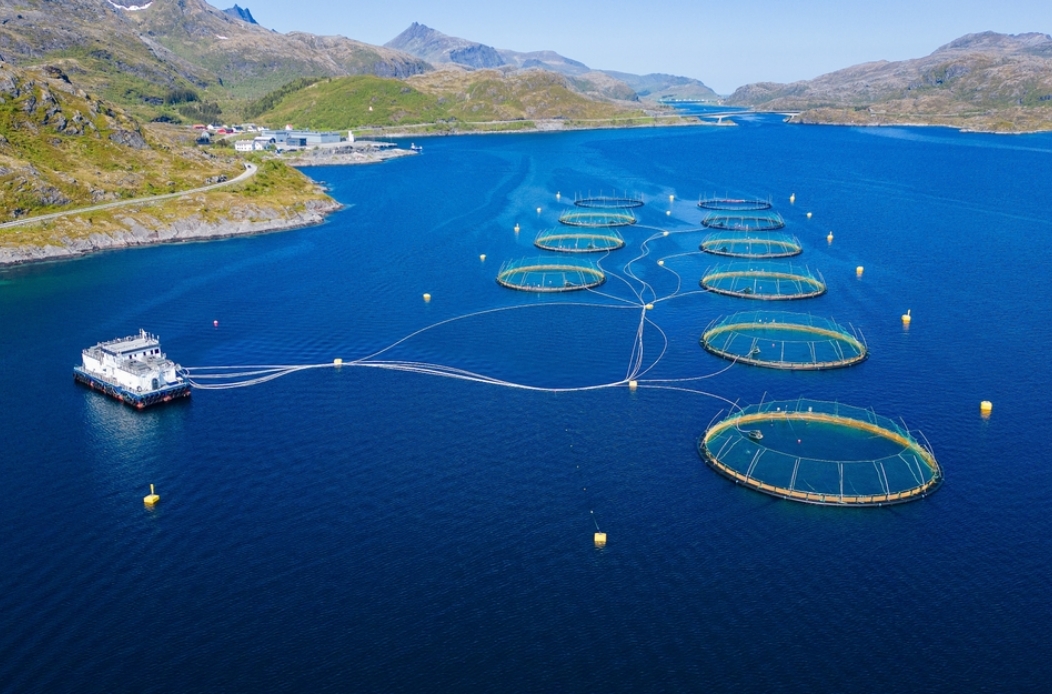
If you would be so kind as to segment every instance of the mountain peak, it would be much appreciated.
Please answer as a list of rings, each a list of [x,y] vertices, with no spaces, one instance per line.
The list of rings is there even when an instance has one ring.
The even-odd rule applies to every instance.
[[[496,49],[483,44],[447,35],[414,21],[408,28],[383,46],[405,52],[434,64],[452,63],[471,68],[492,68],[506,65],[505,61]]]
[[[235,4],[232,8],[224,9],[223,13],[231,16],[251,24],[259,24],[253,17],[249,9],[247,8],[242,8]]]

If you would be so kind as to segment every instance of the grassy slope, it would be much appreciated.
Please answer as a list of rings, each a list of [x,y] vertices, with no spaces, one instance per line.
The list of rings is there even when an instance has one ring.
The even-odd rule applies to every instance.
[[[274,160],[257,160],[259,171],[250,181],[229,187],[158,202],[138,204],[112,209],[71,215],[35,224],[0,230],[0,245],[37,246],[60,245],[69,240],[84,239],[97,234],[114,235],[124,232],[137,225],[149,229],[156,229],[182,221],[191,220],[217,225],[227,222],[247,221],[251,222],[272,221],[279,222],[293,213],[302,212],[312,202],[331,204],[332,200],[320,190],[316,184],[299,171]]]
[[[470,123],[560,118],[569,119],[596,119],[643,116],[641,111],[590,99],[573,92],[562,77],[553,73],[533,71],[507,76],[497,71],[474,72],[444,71],[411,77],[405,81],[366,76],[327,79],[286,95],[275,106],[258,117],[259,122],[278,127],[286,123],[293,123],[298,127],[340,130],[350,128],[444,122]]]
[[[36,70],[22,71],[0,63],[0,221],[82,207],[103,202],[202,187],[206,178],[222,175],[234,177],[243,171],[243,160],[227,148],[202,148],[192,145],[193,135],[185,128],[160,125],[143,126],[120,109],[92,97],[65,81]],[[0,230],[0,244],[41,245],[127,228],[126,220],[140,219],[148,228],[190,216],[209,222],[249,214],[273,219],[303,208],[308,202],[329,200],[307,177],[279,162],[261,162],[259,174],[245,184],[192,197],[67,217],[55,221]]]

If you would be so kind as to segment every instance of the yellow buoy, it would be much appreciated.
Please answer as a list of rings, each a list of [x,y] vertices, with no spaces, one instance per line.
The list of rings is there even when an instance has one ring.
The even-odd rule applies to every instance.
[[[856,270],[856,274],[859,278],[860,277],[862,276],[864,271],[864,267],[860,265],[861,266],[857,266]]]
[[[653,310],[654,306],[654,304],[652,303],[648,303],[645,305],[645,309],[648,310]]]
[[[480,254],[479,259],[480,257],[480,261],[484,262],[486,259],[486,254]]]
[[[674,201],[675,197],[673,194],[670,194],[669,197],[669,201],[672,202]]]
[[[810,219],[812,218],[812,212],[807,212],[806,215],[807,218]]]
[[[607,541],[607,537],[606,533],[600,532],[595,532],[594,535],[594,542],[596,547],[599,548],[604,547]]]
[[[153,483],[150,486],[150,494],[144,497],[144,504],[147,506],[152,506],[157,503],[160,499],[159,495],[155,493]]]
[[[792,193],[789,198],[790,203],[793,204],[795,203],[795,199],[796,199],[795,193]]]
[[[516,225],[514,226],[514,230],[517,234],[520,230],[520,227],[518,223],[516,223]]]
[[[342,366],[343,362],[342,358],[335,358],[333,361],[334,366],[338,367]]]
[[[629,380],[628,384],[631,391],[635,391],[636,390],[638,386],[638,382],[635,380]]]
[[[908,309],[907,313],[902,315],[901,318],[902,322],[906,325],[909,325],[911,321],[911,311],[912,310]]]
[[[429,293],[423,293],[423,298],[425,302],[430,302],[431,300],[431,294]]]
[[[831,230],[827,236],[827,239],[828,243],[832,243],[834,239],[834,235],[832,231]]]
[[[989,415],[992,411],[993,406],[991,401],[985,400],[981,402],[980,407],[981,413],[985,415]]]
[[[659,266],[663,266],[664,264],[664,260],[660,260],[656,262]]]

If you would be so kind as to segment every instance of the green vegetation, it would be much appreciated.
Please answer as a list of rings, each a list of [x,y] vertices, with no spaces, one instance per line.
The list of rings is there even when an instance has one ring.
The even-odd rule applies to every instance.
[[[251,120],[276,107],[285,96],[310,86],[322,79],[315,77],[302,77],[290,81],[277,89],[250,103],[242,109],[242,114],[246,120]]]
[[[200,186],[207,177],[237,172],[241,168],[236,157],[218,158],[186,144],[187,132],[159,125],[145,128],[122,110],[75,92],[69,85],[42,73],[20,71],[0,66],[0,77],[12,85],[0,104],[0,132],[4,133],[0,146],[0,221],[116,199],[123,199]]]
[[[399,80],[364,75],[320,80],[295,90],[282,88],[283,93],[270,110],[259,114],[259,119],[276,127],[287,122],[302,127],[331,130],[374,125],[387,125],[434,122],[449,116],[436,97],[424,94]],[[263,101],[270,101],[270,97],[264,97]]]
[[[254,118],[276,127],[284,123],[293,123],[300,127],[333,130],[356,128],[389,128],[430,124],[430,132],[474,130],[520,130],[534,127],[537,119],[605,120],[644,117],[641,110],[630,110],[582,96],[571,89],[564,78],[556,74],[536,71],[508,76],[496,71],[479,71],[470,73],[444,73],[414,77],[407,81],[369,76],[360,76],[311,80],[309,84],[292,83],[258,101],[246,111]]]

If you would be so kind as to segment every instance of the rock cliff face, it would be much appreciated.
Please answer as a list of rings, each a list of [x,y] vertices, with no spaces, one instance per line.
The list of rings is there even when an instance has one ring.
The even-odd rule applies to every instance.
[[[1040,33],[1009,35],[987,32],[969,35],[942,46],[927,57],[899,62],[878,61],[850,67],[809,80],[789,84],[759,83],[740,87],[727,102],[770,111],[800,111],[797,121],[862,124],[903,123],[933,123],[992,130],[1052,129],[1052,37]]]

